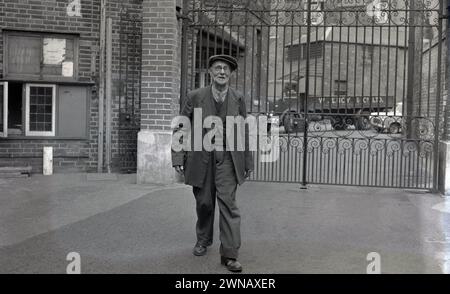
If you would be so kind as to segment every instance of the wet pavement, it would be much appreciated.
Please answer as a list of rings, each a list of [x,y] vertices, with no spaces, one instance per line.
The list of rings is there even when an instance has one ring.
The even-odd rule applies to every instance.
[[[195,240],[195,203],[190,187],[178,184],[167,186],[135,185],[135,175],[116,175],[105,179],[86,174],[59,174],[47,177],[36,175],[27,179],[0,179],[0,273],[65,273],[69,262],[65,259],[70,252],[78,252],[81,258],[81,273],[228,273],[219,263],[218,214],[216,212],[215,239],[206,256],[196,257],[191,253]],[[244,265],[244,273],[366,273],[371,261],[367,256],[373,251],[379,256],[381,273],[450,273],[450,201],[440,196],[419,191],[355,187],[311,186],[305,191],[295,184],[262,183],[248,182],[239,188],[237,198],[242,217],[242,244],[239,261]]]

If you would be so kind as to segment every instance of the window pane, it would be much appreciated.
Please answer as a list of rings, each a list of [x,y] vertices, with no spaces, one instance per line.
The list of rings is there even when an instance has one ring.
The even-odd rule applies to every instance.
[[[50,75],[68,77],[73,77],[74,55],[74,40],[68,38],[64,39],[56,38],[44,38],[44,42],[43,53],[44,57],[43,72],[44,75]]]
[[[73,77],[77,66],[75,62],[76,51],[76,36],[70,36],[66,37],[61,35],[53,35],[45,33],[31,33],[9,32],[6,35],[6,42],[5,47],[7,55],[5,59],[8,63],[6,75],[20,76],[25,75],[37,76],[42,75],[46,78],[51,77]]]
[[[17,74],[39,74],[40,70],[40,61],[41,41],[40,37],[11,36],[8,36],[8,73]]]
[[[53,87],[35,87],[31,86],[30,89],[30,131],[44,131],[48,132],[52,131],[52,97]],[[31,93],[36,93],[32,95]]]
[[[58,65],[62,63],[63,62],[66,49],[66,40],[63,38],[49,38],[45,37],[44,39],[43,37],[43,56],[44,60],[43,61],[44,65]]]
[[[32,95],[36,95],[38,92],[38,88],[35,87],[30,89],[30,94]]]
[[[73,62],[74,60],[74,43],[73,39],[66,39],[66,52],[64,61],[69,61]]]

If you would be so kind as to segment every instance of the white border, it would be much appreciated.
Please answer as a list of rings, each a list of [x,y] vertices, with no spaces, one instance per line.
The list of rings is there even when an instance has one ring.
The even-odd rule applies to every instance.
[[[3,130],[0,130],[0,137],[7,137],[7,133],[8,127],[7,125],[8,121],[8,82],[0,82],[3,86]]]
[[[26,105],[25,124],[26,126],[25,131],[25,135],[28,136],[55,136],[55,130],[56,96],[56,85],[52,84],[26,84]],[[30,111],[30,87],[51,87],[52,89],[52,131],[48,132],[44,132],[30,131],[30,123],[29,119]]]

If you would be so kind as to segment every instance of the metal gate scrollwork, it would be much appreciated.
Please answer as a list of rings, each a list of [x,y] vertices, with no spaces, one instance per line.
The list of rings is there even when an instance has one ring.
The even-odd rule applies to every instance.
[[[441,49],[445,33],[444,0],[306,0],[300,1],[278,0],[185,0],[184,7],[187,16],[183,23],[182,98],[189,90],[208,85],[207,60],[213,54],[230,54],[238,59],[239,67],[230,81],[233,86],[246,95],[249,114],[279,116],[279,131],[280,157],[276,162],[268,163],[260,162],[260,152],[255,152],[255,171],[251,179],[255,181],[265,181],[426,189],[435,190],[437,186],[438,145],[442,120],[442,65],[446,53]]]
[[[136,172],[137,166],[137,135],[140,130],[141,83],[142,39],[142,20],[140,16],[131,14],[122,9],[120,16],[120,29],[119,33],[120,37],[119,46],[119,81],[118,90],[120,99],[119,104],[119,123],[118,138],[119,160],[119,167],[121,172],[128,173]]]

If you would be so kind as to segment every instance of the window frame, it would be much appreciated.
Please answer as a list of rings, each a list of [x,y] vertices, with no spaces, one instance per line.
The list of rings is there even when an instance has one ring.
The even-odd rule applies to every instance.
[[[77,81],[79,77],[79,35],[74,34],[41,32],[35,31],[3,30],[3,61],[3,72],[4,74],[3,79],[14,80],[24,80],[41,81],[70,82]],[[9,73],[8,65],[9,55],[9,36],[28,37],[38,37],[41,39],[40,56],[40,64],[41,66],[39,74],[18,73]],[[65,77],[61,75],[55,75],[43,74],[43,42],[44,38],[71,39],[74,45],[73,50],[73,77]]]
[[[25,86],[25,136],[33,136],[52,137],[56,137],[56,84],[44,84],[30,83],[26,83]],[[30,87],[52,87],[52,131],[31,131],[30,128]]]
[[[8,82],[7,82],[1,81],[3,82],[0,82],[3,86],[3,130],[0,129],[0,137],[6,138],[8,134]]]

